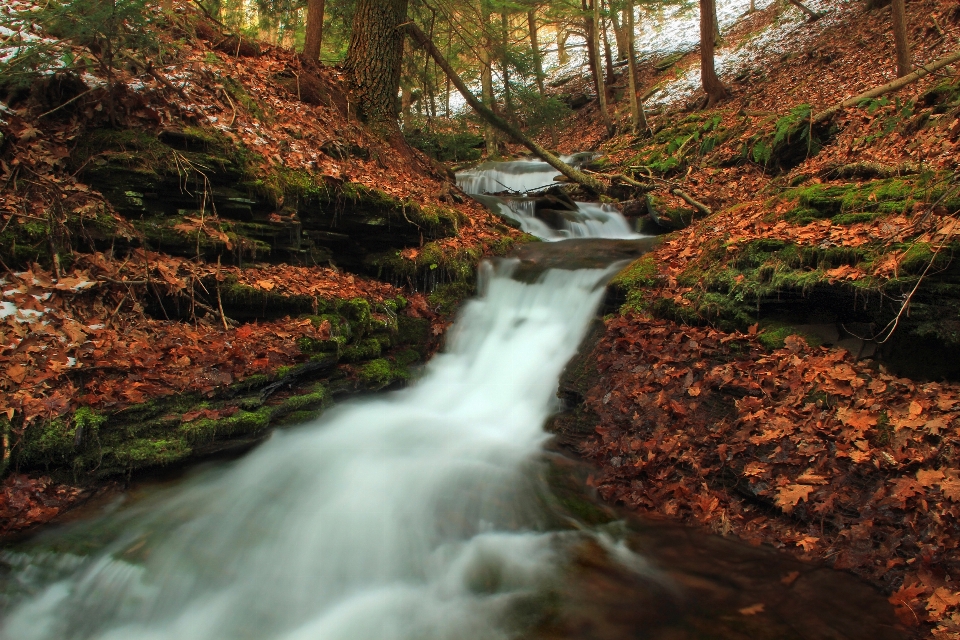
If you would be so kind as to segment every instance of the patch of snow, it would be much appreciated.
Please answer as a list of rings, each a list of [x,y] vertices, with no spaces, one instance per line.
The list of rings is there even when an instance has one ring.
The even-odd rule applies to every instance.
[[[806,3],[812,10],[826,14],[814,23],[807,21],[805,15],[797,8],[791,7],[769,26],[736,48],[721,48],[716,52],[715,67],[722,81],[729,82],[745,72],[761,70],[769,60],[790,51],[794,51],[829,27],[842,20],[848,0],[810,0]],[[649,97],[644,106],[651,109],[663,108],[692,99],[701,93],[700,65],[694,64],[676,79],[669,82]]]

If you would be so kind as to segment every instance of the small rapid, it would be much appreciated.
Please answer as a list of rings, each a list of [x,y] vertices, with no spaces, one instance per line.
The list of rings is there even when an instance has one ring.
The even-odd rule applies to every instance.
[[[581,238],[636,239],[643,237],[635,232],[626,220],[614,206],[606,204],[563,201],[555,198],[547,203],[535,196],[559,185],[556,169],[539,159],[523,159],[503,162],[488,162],[457,174],[457,184],[464,191],[493,211],[518,223],[523,231],[547,241],[554,241]],[[560,158],[576,166],[592,158],[594,154],[580,153]]]

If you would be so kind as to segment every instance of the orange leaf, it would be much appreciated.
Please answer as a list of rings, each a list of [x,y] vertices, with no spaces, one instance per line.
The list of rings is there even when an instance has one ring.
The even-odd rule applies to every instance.
[[[809,494],[814,491],[815,487],[806,485],[790,485],[779,488],[775,503],[782,508],[784,512],[790,513],[797,504],[801,501],[808,501]]]

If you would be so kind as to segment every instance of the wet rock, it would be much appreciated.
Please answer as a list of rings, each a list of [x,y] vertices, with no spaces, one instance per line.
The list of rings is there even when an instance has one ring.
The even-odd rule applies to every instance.
[[[650,251],[659,241],[651,238],[636,240],[591,239],[568,240],[557,242],[526,243],[511,255],[521,260],[521,264],[516,273],[516,278],[524,280],[532,280],[548,269],[561,269],[568,270],[605,268],[617,262],[632,260]]]

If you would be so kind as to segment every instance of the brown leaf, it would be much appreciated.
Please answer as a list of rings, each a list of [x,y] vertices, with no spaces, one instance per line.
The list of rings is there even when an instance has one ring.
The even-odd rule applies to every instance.
[[[779,488],[776,499],[776,504],[782,508],[784,512],[790,513],[797,504],[801,501],[807,501],[810,493],[816,489],[811,486],[795,484]]]

